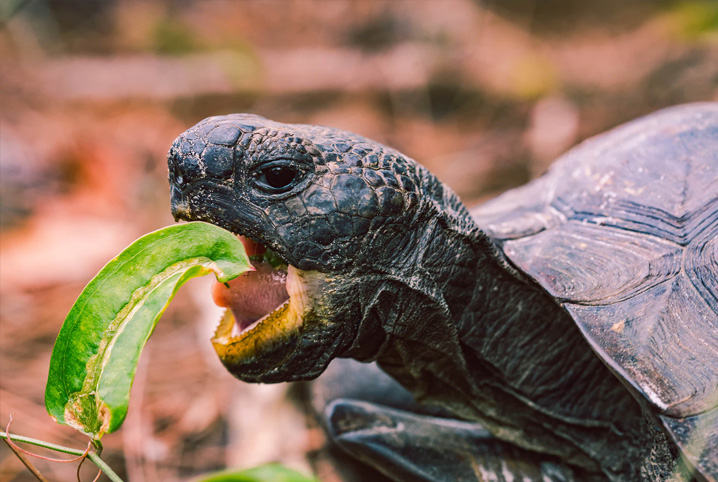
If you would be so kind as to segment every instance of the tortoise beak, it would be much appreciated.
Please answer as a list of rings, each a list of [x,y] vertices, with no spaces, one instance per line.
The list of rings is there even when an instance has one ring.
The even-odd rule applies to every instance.
[[[171,188],[171,212],[175,221],[185,220],[189,220],[190,214],[189,203],[187,198],[176,186],[172,185]]]

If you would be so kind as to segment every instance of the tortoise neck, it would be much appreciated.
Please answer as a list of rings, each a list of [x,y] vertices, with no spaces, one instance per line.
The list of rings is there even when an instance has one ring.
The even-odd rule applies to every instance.
[[[543,289],[510,266],[490,239],[469,220],[442,216],[429,223],[415,257],[411,304],[398,306],[403,318],[392,326],[388,344],[379,357],[380,365],[414,393],[419,400],[440,405],[463,418],[480,421],[498,437],[528,449],[559,456],[590,471],[619,472],[626,471],[627,451],[636,450],[643,424],[640,406],[591,349],[568,314]],[[606,442],[616,449],[613,455],[605,453]],[[604,449],[601,462],[593,458]]]

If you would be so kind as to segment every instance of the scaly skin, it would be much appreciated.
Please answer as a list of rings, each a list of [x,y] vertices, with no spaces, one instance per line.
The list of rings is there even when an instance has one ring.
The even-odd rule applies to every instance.
[[[588,477],[638,481],[641,466],[648,463],[653,441],[639,404],[587,345],[569,315],[538,286],[512,268],[477,226],[456,196],[421,166],[392,149],[352,133],[316,126],[279,124],[251,114],[207,118],[180,136],[170,149],[169,166],[173,213],[177,219],[208,221],[268,245],[314,284],[299,327],[287,337],[253,342],[257,349],[242,359],[224,360],[229,370],[240,379],[259,383],[312,379],[321,373],[333,357],[349,357],[364,361],[375,360],[421,401],[442,405],[463,419],[480,421],[497,437],[536,452],[558,456]],[[290,182],[279,190],[268,184],[268,172],[277,167]]]

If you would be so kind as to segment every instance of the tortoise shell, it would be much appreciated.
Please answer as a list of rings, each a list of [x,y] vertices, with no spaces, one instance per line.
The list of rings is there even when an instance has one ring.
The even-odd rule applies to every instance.
[[[686,458],[709,480],[718,479],[718,103],[701,103],[662,110],[580,144],[556,162],[544,176],[472,210],[473,217],[515,266],[541,284],[571,315],[593,349],[630,388],[647,402]]]

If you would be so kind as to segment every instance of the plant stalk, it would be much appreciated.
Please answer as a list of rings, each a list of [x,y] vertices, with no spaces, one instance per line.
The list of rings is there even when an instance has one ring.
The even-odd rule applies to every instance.
[[[31,438],[13,434],[9,437],[6,432],[0,432],[0,438],[6,440],[9,438],[14,442],[20,442],[41,447],[59,452],[77,456],[85,455],[85,450],[80,450],[51,443]],[[89,452],[87,456],[112,482],[124,482],[100,457],[96,452]]]
[[[7,445],[13,452],[23,464],[33,475],[39,482],[49,482],[39,471],[27,458],[27,457],[14,446],[6,439],[5,440]]]

